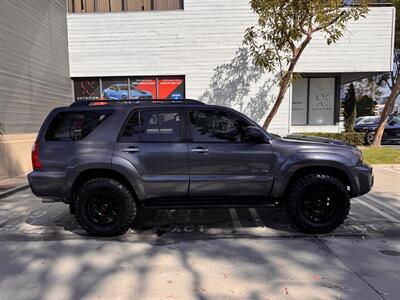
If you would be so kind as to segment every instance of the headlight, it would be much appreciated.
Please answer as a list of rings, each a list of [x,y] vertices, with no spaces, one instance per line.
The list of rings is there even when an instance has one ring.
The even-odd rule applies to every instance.
[[[361,162],[363,161],[363,157],[362,152],[360,149],[356,148],[352,148],[351,150],[352,154],[358,158]]]

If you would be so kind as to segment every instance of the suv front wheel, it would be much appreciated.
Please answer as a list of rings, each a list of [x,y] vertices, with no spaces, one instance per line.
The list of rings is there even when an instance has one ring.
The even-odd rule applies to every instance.
[[[112,236],[117,236],[126,233],[137,217],[138,213],[138,208],[134,199],[130,191],[123,185],[119,182],[115,180],[107,178],[97,178],[88,181],[80,187],[75,204],[76,217],[78,222],[90,235],[107,237]]]
[[[341,225],[348,215],[350,208],[350,200],[348,192],[345,185],[340,181],[334,177],[324,174],[310,174],[296,180],[292,185],[289,196],[286,203],[286,210],[288,215],[295,225],[302,231],[310,233],[326,233],[332,231]]]

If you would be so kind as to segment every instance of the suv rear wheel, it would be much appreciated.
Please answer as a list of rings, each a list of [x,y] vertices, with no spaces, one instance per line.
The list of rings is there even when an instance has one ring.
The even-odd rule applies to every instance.
[[[350,199],[345,185],[333,176],[322,174],[310,174],[296,180],[292,186],[286,205],[286,210],[289,217],[300,230],[310,233],[327,233],[339,227],[345,221],[350,209]]]
[[[107,237],[108,236],[117,236],[126,233],[137,218],[138,212],[138,208],[134,199],[130,191],[123,185],[119,182],[115,180],[107,178],[96,178],[85,183],[80,187],[75,205],[75,214],[78,222],[90,235]]]

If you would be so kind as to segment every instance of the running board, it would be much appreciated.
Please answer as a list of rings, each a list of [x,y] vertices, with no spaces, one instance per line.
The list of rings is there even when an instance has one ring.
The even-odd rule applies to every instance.
[[[162,209],[197,209],[201,208],[205,209],[210,208],[276,208],[280,207],[279,204],[272,203],[258,202],[250,202],[239,204],[241,203],[231,203],[227,202],[223,203],[207,202],[182,202],[160,201],[147,201],[142,203],[145,208]]]

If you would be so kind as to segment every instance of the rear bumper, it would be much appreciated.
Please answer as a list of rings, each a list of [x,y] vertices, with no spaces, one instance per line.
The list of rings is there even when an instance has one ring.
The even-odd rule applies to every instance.
[[[358,180],[358,191],[355,196],[360,196],[365,194],[369,192],[372,188],[374,184],[374,179],[373,170],[372,166],[368,165],[364,165],[356,167],[355,168],[355,173],[356,177]]]
[[[56,199],[62,200],[65,196],[65,173],[61,172],[51,171],[33,171],[27,175],[28,181],[31,189],[34,195],[38,197]]]

